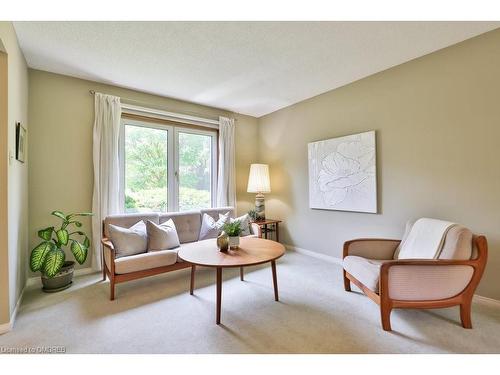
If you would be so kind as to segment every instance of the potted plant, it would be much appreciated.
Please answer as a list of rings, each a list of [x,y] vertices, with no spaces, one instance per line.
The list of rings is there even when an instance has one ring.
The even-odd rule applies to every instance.
[[[239,247],[241,230],[241,224],[239,220],[234,220],[236,221],[226,223],[223,227],[223,231],[228,235],[229,241],[229,245],[231,249],[235,249]]]
[[[84,232],[74,229],[82,227],[82,223],[76,219],[79,217],[91,216],[93,213],[77,213],[65,215],[60,211],[54,211],[50,214],[59,218],[62,222],[60,228],[56,229],[52,226],[38,231],[38,235],[43,241],[39,244],[31,251],[30,260],[30,267],[33,272],[40,271],[44,291],[49,292],[56,292],[68,288],[72,283],[75,262],[71,261],[66,261],[66,255],[62,248],[69,245],[71,251],[75,259],[79,264],[83,264],[86,260],[90,246],[90,241],[88,237]],[[80,241],[74,238],[77,235]]]
[[[256,210],[254,209],[252,209],[248,211],[248,215],[250,218],[252,222],[256,222],[258,218],[258,215]]]

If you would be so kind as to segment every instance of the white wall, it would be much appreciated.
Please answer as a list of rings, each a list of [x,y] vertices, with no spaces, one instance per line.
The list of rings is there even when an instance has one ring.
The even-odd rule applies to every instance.
[[[8,266],[9,314],[12,314],[25,284],[27,263],[28,212],[28,168],[29,154],[28,160],[23,164],[15,160],[8,164]],[[26,62],[18,44],[17,38],[11,22],[0,22],[0,38],[8,56],[8,128],[7,132],[8,140],[8,152],[15,157],[15,125],[19,120],[27,130],[29,140],[28,107],[28,72]],[[0,284],[0,288],[5,287]]]
[[[488,297],[500,299],[500,151],[500,29],[493,31],[382,72],[270,114],[259,119],[261,161],[270,164],[272,191],[266,201],[266,210],[269,217],[276,217],[283,220],[283,240],[291,245],[340,258],[344,241],[361,237],[378,237],[401,238],[406,220],[422,217],[431,217],[460,222],[478,233],[487,235],[490,250],[487,269],[477,293]],[[307,143],[360,132],[377,130],[377,152],[379,213],[373,214],[309,209],[308,197],[308,166]]]

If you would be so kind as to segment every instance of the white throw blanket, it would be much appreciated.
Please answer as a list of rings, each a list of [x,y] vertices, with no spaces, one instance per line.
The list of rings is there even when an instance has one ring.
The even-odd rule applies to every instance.
[[[441,220],[426,218],[421,218],[414,223],[407,237],[401,245],[399,250],[398,259],[437,259],[441,252],[445,237],[449,229],[458,224]]]

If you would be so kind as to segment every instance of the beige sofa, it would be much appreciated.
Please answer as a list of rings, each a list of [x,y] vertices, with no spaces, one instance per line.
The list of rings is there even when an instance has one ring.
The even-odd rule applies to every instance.
[[[484,236],[474,235],[469,229],[457,224],[447,232],[437,259],[399,259],[398,252],[402,241],[389,239],[358,239],[345,242],[343,251],[344,285],[346,291],[351,291],[351,282],[361,289],[371,299],[379,305],[383,330],[391,331],[390,315],[393,308],[420,308],[427,309],[460,306],[460,317],[464,328],[472,328],[471,317],[471,305],[473,295],[485,269],[487,258],[487,241]],[[408,224],[403,243],[411,228],[411,224]]]
[[[179,259],[177,255],[180,248],[187,246],[197,246],[201,225],[202,217],[205,213],[217,220],[220,214],[230,213],[230,217],[235,218],[235,212],[233,207],[224,207],[185,212],[171,212],[162,214],[154,213],[127,214],[111,215],[105,218],[103,225],[102,243],[103,247],[103,281],[108,276],[110,280],[110,301],[115,299],[115,284],[184,268],[190,267],[191,265]],[[150,252],[116,258],[114,245],[109,239],[109,224],[129,228],[141,220],[149,220],[158,224],[165,222],[171,218],[176,227],[181,245],[175,249]],[[260,238],[260,227],[252,222],[250,226],[251,236]]]

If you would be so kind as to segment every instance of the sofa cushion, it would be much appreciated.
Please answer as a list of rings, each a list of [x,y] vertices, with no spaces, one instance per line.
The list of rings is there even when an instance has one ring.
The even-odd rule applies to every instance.
[[[148,251],[155,251],[171,249],[178,247],[180,244],[178,236],[175,225],[172,219],[169,220],[161,224],[156,224],[150,221],[147,221],[146,224],[148,240]]]
[[[457,225],[451,228],[450,228],[444,240],[443,246],[440,254],[438,259],[468,260],[472,258],[472,241],[473,235],[471,231],[467,228],[461,225]]]
[[[109,232],[111,240],[115,249],[115,257],[117,258],[143,253],[147,251],[147,232],[145,223],[141,220],[129,228],[123,228],[109,223]]]
[[[159,223],[159,213],[134,213],[132,214],[116,214],[107,216],[104,220],[104,237],[110,238],[109,231],[109,224],[121,227],[128,228],[132,226],[136,223],[142,220],[145,222],[149,220],[155,223]]]
[[[371,290],[378,294],[379,288],[380,266],[388,260],[377,260],[364,258],[357,256],[348,256],[343,259],[343,268],[350,274]]]
[[[399,252],[401,249],[402,244],[404,243],[408,236],[414,223],[414,221],[408,220],[406,223],[405,230],[402,238],[401,241],[395,251],[393,257],[393,259],[398,259],[399,253]]]
[[[174,223],[176,228],[180,243],[184,243],[196,241],[198,240],[201,224],[201,217],[199,211],[189,211],[187,212],[174,212],[170,213],[160,214],[159,219],[159,223],[161,224],[171,219]]]
[[[223,226],[229,219],[229,211],[225,214],[221,215],[217,221],[211,216],[207,214],[203,214],[202,220],[201,227],[198,240],[203,240],[217,237]]]
[[[202,218],[204,214],[206,214],[211,217],[216,221],[219,219],[219,214],[226,215],[229,211],[229,217],[234,218],[235,216],[235,211],[233,207],[218,207],[220,208],[215,208],[201,209],[200,212],[200,217]]]
[[[173,250],[164,250],[144,253],[115,259],[115,274],[123,274],[155,268],[175,264],[177,261],[177,256],[178,248]]]
[[[247,236],[251,234],[252,234],[250,228],[250,219],[247,213],[244,215],[237,218],[229,218],[230,223],[237,221],[241,222],[240,223],[241,232],[241,236]]]

